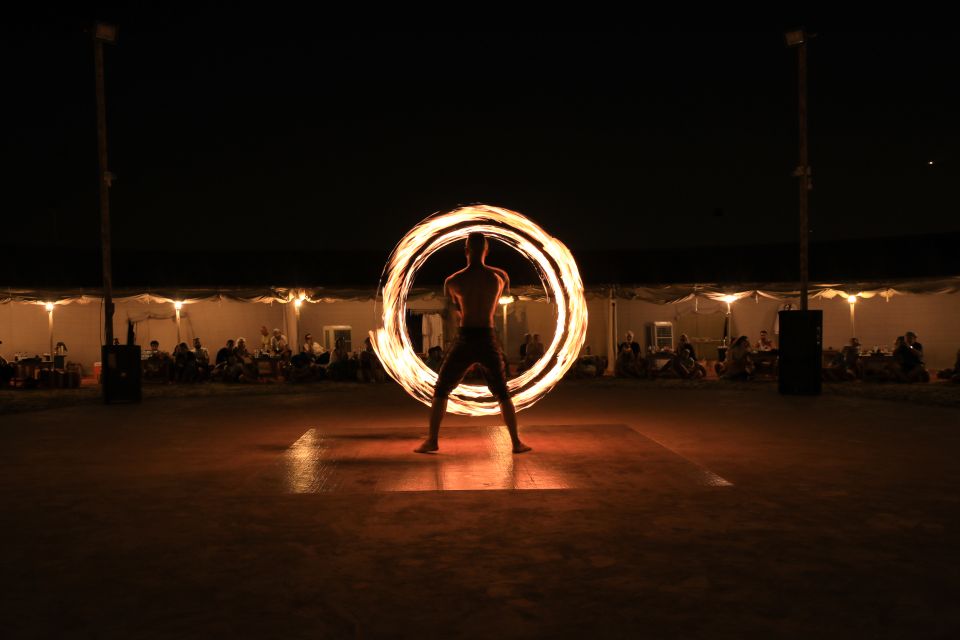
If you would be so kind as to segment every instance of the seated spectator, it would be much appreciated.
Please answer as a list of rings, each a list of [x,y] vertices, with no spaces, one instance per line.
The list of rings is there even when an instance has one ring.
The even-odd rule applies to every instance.
[[[718,376],[722,377],[729,380],[749,380],[753,368],[750,356],[750,343],[747,336],[740,336],[733,344],[727,352],[725,363],[717,363],[716,367]]]
[[[443,350],[438,346],[433,346],[428,351],[428,356],[426,362],[427,366],[438,373],[443,361]]]
[[[363,351],[360,352],[359,357],[357,376],[359,381],[365,383],[374,382],[381,383],[386,381],[386,374],[372,346],[371,340],[368,336],[364,342],[365,346]]]
[[[534,333],[532,342],[528,344],[525,350],[525,358],[519,365],[517,369],[518,374],[530,368],[545,355],[545,346],[542,342],[539,334]]]
[[[211,369],[208,350],[202,346],[200,339],[195,337],[193,340],[193,352],[196,364],[197,372],[197,380],[205,380],[209,378]]]
[[[291,357],[287,375],[288,379],[293,382],[299,382],[322,379],[326,377],[325,367],[318,364],[319,356],[324,354],[323,348],[313,340],[312,334],[306,333],[297,354]]]
[[[306,333],[297,354],[291,357],[291,363],[294,367],[303,368],[315,364],[317,355],[322,354],[322,347],[314,341],[311,333]]]
[[[287,337],[282,334],[279,328],[274,328],[272,336],[270,340],[270,346],[269,351],[271,355],[284,358],[289,358],[291,351],[289,347]]]
[[[260,329],[260,346],[259,351],[265,354],[271,353],[272,347],[272,337],[268,329],[265,325],[262,325]]]
[[[847,381],[862,377],[862,366],[859,360],[860,350],[860,341],[855,337],[851,339],[850,344],[844,347],[823,370],[823,379],[827,381]]]
[[[693,345],[686,334],[680,334],[676,351],[676,356],[673,361],[677,373],[683,378],[702,378],[706,377],[706,369],[697,360],[695,349]]]
[[[939,371],[937,375],[938,379],[944,379],[956,383],[960,383],[960,350],[958,350],[956,356],[956,360],[952,369],[946,369]]]
[[[524,342],[521,344],[519,349],[521,362],[525,360],[526,356],[527,350],[532,341],[532,337],[530,333],[526,333],[524,336]]]
[[[236,364],[236,360],[234,355],[235,347],[235,343],[233,339],[228,339],[225,346],[218,350],[215,360],[215,364],[211,372],[211,377],[218,380],[227,381],[235,381],[235,379],[231,379],[232,370],[232,366]]]
[[[639,343],[635,341],[632,330],[625,333],[625,341],[618,345],[618,353],[622,351],[625,345],[628,346],[636,358],[640,358],[641,349]]]
[[[844,369],[856,378],[862,378],[863,374],[862,365],[860,361],[861,348],[861,344],[858,338],[854,337],[850,339],[850,344],[844,347],[842,351],[842,357]]]
[[[240,382],[256,382],[258,376],[257,365],[246,344],[245,338],[239,337],[236,342],[236,347],[233,355],[235,360],[234,371],[237,375],[234,379]]]
[[[759,339],[754,348],[758,351],[772,351],[776,348],[772,340],[769,339],[767,330],[761,330]]]
[[[0,355],[0,388],[6,388],[10,386],[10,381],[14,376],[15,372],[13,367]],[[1,340],[0,344],[2,344]]]
[[[307,354],[314,359],[323,354],[326,350],[318,343],[314,341],[311,333],[306,333],[304,337],[303,343],[300,348],[300,352]]]
[[[905,344],[915,352],[917,353],[922,363],[923,361],[923,345],[917,341],[917,334],[912,331],[907,331],[904,336]]]
[[[335,343],[335,348],[331,354],[327,371],[328,377],[336,381],[341,381],[351,379],[351,370],[355,367],[350,363],[351,358],[345,347],[345,342],[343,338],[338,338]]]
[[[173,362],[171,356],[166,352],[160,350],[160,345],[158,340],[151,340],[150,347],[146,352],[147,357],[143,364],[143,375],[146,380],[158,380],[167,381],[171,379],[173,366]]]
[[[893,371],[895,377],[898,381],[910,383],[929,381],[929,375],[926,370],[922,358],[922,347],[916,350],[910,346],[904,336],[898,336],[895,342],[895,347],[893,355],[897,366]]]
[[[189,383],[195,382],[197,377],[197,365],[195,352],[184,342],[179,344],[175,350],[173,373],[173,379],[178,382]]]
[[[629,340],[620,344],[618,353],[614,368],[615,377],[631,377],[638,378],[647,376],[647,361],[639,355],[639,345],[637,345],[637,352],[634,351]]]
[[[218,351],[216,356],[215,365],[219,365],[227,363],[234,351],[234,340],[228,339],[225,346]]]

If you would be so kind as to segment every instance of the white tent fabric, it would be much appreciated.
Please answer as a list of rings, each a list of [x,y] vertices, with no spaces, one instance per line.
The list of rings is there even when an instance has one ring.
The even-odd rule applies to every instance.
[[[374,289],[274,288],[266,289],[117,291],[113,333],[124,343],[128,320],[136,323],[138,344],[148,344],[150,335],[161,341],[161,348],[172,349],[176,334],[174,301],[182,301],[180,336],[186,343],[198,336],[213,354],[228,338],[255,339],[260,327],[279,328],[293,341],[309,330],[317,340],[325,326],[351,326],[353,348],[360,348],[367,333],[376,327],[378,310]],[[594,354],[607,354],[627,330],[644,337],[653,321],[673,322],[677,336],[681,330],[716,333],[717,319],[692,322],[689,314],[729,316],[730,335],[747,335],[754,341],[762,328],[776,334],[777,311],[787,303],[799,306],[795,284],[756,284],[737,287],[708,284],[678,284],[666,286],[594,286],[587,289],[589,324],[586,344]],[[925,346],[927,363],[934,368],[952,366],[960,341],[960,277],[928,280],[882,282],[818,283],[811,287],[811,308],[824,310],[824,347],[841,347],[855,333],[865,346],[892,345],[894,338],[908,330],[915,331]],[[0,352],[9,360],[16,353],[31,355],[49,352],[47,301],[54,303],[54,340],[67,343],[69,360],[80,362],[88,372],[98,359],[103,329],[102,300],[96,291],[7,290],[0,294]],[[540,333],[547,341],[554,330],[555,308],[540,287],[516,287],[513,292],[517,301],[508,308],[508,356],[515,357],[524,333]],[[434,314],[443,310],[442,294],[436,289],[415,289],[407,303],[410,307]],[[706,349],[722,336],[698,335]],[[452,327],[443,326],[445,341],[454,335]],[[291,303],[302,299],[298,315]]]

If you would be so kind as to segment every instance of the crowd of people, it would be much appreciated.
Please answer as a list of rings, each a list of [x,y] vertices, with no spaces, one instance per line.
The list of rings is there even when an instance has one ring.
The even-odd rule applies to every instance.
[[[855,337],[837,354],[824,370],[825,378],[831,380],[847,380],[860,379],[884,382],[917,383],[931,381],[931,375],[927,368],[924,356],[924,349],[915,332],[907,331],[904,335],[895,337],[893,350],[888,352],[878,347],[868,351],[864,351],[859,340]],[[960,383],[960,350],[953,368],[944,369],[936,373],[936,378]]]
[[[827,381],[863,380],[906,383],[927,382],[932,378],[924,360],[923,346],[914,331],[907,331],[904,335],[896,337],[892,350],[888,352],[878,347],[869,352],[862,350],[859,340],[855,338],[829,361],[824,363],[823,376]],[[689,379],[706,377],[706,369],[686,334],[680,336],[675,349],[650,350],[645,354],[631,331],[627,331],[624,342],[619,343],[614,373],[619,377],[644,377],[667,376]],[[737,337],[713,367],[718,378],[728,380],[751,380],[757,373],[759,367],[773,363],[771,373],[776,374],[777,347],[765,329],[754,344],[747,335]],[[936,378],[960,383],[960,350],[954,367],[937,372]]]
[[[337,339],[333,350],[328,350],[314,340],[312,334],[307,331],[295,354],[286,336],[278,328],[271,331],[262,325],[258,349],[251,351],[245,338],[230,339],[217,351],[212,363],[207,348],[202,345],[200,338],[194,338],[192,349],[185,343],[177,344],[172,353],[162,350],[158,341],[153,339],[143,354],[143,377],[149,381],[189,383],[212,381],[236,383],[248,383],[268,379],[282,379],[294,382],[328,379],[340,381],[381,382],[386,381],[386,374],[373,349],[369,338],[365,339],[364,349],[357,353],[350,353],[343,338]]]
[[[384,382],[388,377],[367,337],[360,352],[350,353],[343,339],[338,339],[332,350],[325,349],[308,331],[295,351],[282,331],[261,326],[258,347],[251,352],[245,338],[229,339],[213,358],[199,338],[194,338],[191,346],[184,342],[177,344],[171,353],[163,350],[155,339],[143,353],[143,375],[147,381],[194,383],[209,381],[232,382],[254,382],[266,379],[282,379],[295,382],[328,379],[340,381]],[[908,331],[895,339],[892,350],[864,350],[856,337],[824,362],[823,376],[826,381],[863,380],[906,383],[927,382],[932,378],[924,359],[924,349],[915,332]],[[640,378],[667,376],[685,379],[701,379],[707,376],[706,362],[699,358],[695,347],[686,334],[681,334],[675,348],[644,351],[631,330],[618,346],[614,372],[617,377]],[[776,362],[777,347],[764,329],[754,344],[744,335],[737,337],[714,367],[717,377],[726,380],[748,380],[754,378],[761,362]],[[538,333],[525,335],[519,350],[519,360],[512,375],[520,375],[545,355],[545,346]],[[567,375],[576,378],[602,376],[607,368],[607,358],[592,355],[587,346]],[[960,384],[960,353],[958,349],[955,366],[935,372],[936,378]],[[425,364],[432,370],[439,371],[445,354],[440,346],[433,346],[426,353]],[[0,387],[7,387],[14,376],[15,368],[0,356]]]
[[[628,331],[623,342],[619,343],[615,365],[615,375],[619,377],[643,378],[661,376],[677,377],[687,379],[705,378],[708,372],[698,358],[695,347],[686,334],[680,334],[676,349],[664,349],[655,351],[651,348],[645,354],[632,331]]]

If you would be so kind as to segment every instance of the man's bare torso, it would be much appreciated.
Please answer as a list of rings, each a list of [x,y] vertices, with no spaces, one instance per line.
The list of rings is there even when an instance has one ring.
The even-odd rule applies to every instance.
[[[492,328],[499,299],[503,292],[509,290],[509,279],[505,271],[483,264],[469,266],[448,277],[444,285],[446,293],[451,299],[459,312],[459,323],[460,327]]]

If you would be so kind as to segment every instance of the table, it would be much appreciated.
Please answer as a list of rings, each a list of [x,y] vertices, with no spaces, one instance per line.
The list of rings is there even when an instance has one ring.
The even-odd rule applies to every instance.
[[[860,353],[860,363],[864,380],[877,380],[882,381],[896,378],[899,366],[893,354],[881,352]]]
[[[171,357],[167,355],[162,356],[154,355],[153,352],[144,352],[141,356],[141,361],[142,381],[147,383],[152,382],[167,383],[171,381],[172,366],[173,362]]]
[[[665,376],[674,376],[678,375],[674,363],[676,356],[675,352],[667,351],[649,353],[646,357],[648,374],[651,378]]]
[[[754,366],[754,376],[778,377],[778,350],[770,350],[768,351],[753,351],[749,354]]]
[[[38,372],[42,362],[40,358],[22,358],[13,362],[9,363],[13,368],[14,374],[10,381],[13,387],[24,387],[35,386],[37,383]]]
[[[258,379],[265,379],[276,380],[280,379],[284,369],[285,360],[279,356],[258,355],[253,357]]]

